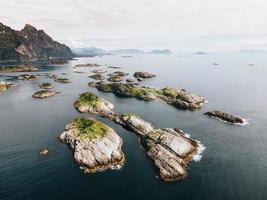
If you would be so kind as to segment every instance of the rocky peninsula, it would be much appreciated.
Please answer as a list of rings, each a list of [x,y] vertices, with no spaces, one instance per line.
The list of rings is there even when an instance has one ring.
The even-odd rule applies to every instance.
[[[246,123],[246,120],[245,120],[240,117],[227,113],[223,112],[224,111],[214,110],[216,111],[211,111],[204,113],[206,115],[213,118],[219,119],[219,120],[233,124],[239,124],[241,125]]]
[[[183,89],[169,87],[163,88],[146,87],[142,87],[134,86],[133,84],[119,83],[98,83],[100,84],[96,84],[96,88],[101,91],[105,92],[109,92],[113,93],[118,96],[123,97],[131,97],[146,101],[148,101],[160,99],[166,102],[171,105],[175,106],[176,108],[190,110],[197,110],[201,109],[206,99],[198,95],[193,94]]]
[[[108,118],[121,125],[125,128],[134,132],[140,137],[143,145],[147,152],[147,156],[151,159],[158,170],[161,178],[165,181],[174,181],[184,179],[187,175],[187,165],[189,161],[199,156],[203,148],[200,142],[194,140],[187,137],[188,134],[186,134],[182,131],[178,129],[173,129],[169,128],[165,129],[156,129],[151,123],[136,115],[128,113],[120,114],[115,112],[113,104],[99,97],[92,93],[88,92],[81,95],[74,104],[76,109],[81,112],[86,112]]]
[[[90,118],[74,118],[66,127],[66,131],[60,135],[60,141],[61,141],[69,145],[69,147],[73,150],[74,156],[75,161],[85,173],[93,173],[99,171],[107,169],[111,169],[117,166],[123,165],[125,161],[125,157],[122,151],[123,140],[118,136],[114,130],[105,124],[97,120]]]

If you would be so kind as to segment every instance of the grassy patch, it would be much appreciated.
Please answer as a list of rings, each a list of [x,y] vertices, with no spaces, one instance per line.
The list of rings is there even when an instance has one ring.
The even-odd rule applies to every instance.
[[[94,94],[89,92],[85,92],[87,93],[84,93],[80,95],[78,100],[77,101],[77,102],[79,106],[86,105],[90,105],[95,107],[98,106],[101,101],[101,98],[100,98]]]
[[[76,129],[75,130],[75,131],[81,139],[92,141],[93,140],[102,138],[106,135],[109,128],[108,126],[101,122],[91,118],[77,118],[73,120],[72,124],[72,128]]]

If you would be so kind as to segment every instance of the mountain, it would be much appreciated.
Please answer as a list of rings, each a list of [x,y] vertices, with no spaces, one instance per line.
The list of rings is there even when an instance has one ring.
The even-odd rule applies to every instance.
[[[11,28],[0,23],[0,60],[5,61],[15,61],[38,60],[46,59],[63,58],[72,58],[74,55],[69,47],[54,40],[42,30],[38,30],[34,27],[28,24],[27,23],[22,30],[18,31],[14,30]]]
[[[78,48],[72,49],[73,53],[74,53],[79,56],[92,56],[105,55],[109,54],[106,50],[99,48],[94,47],[91,47],[87,48]]]
[[[198,51],[193,54],[195,55],[206,55],[206,53],[201,51]]]
[[[172,54],[172,51],[168,50],[170,49],[165,49],[161,50],[155,49],[157,50],[153,50],[147,53],[152,54]]]
[[[110,50],[109,53],[114,54],[145,54],[145,51],[137,49],[118,49],[116,50]]]

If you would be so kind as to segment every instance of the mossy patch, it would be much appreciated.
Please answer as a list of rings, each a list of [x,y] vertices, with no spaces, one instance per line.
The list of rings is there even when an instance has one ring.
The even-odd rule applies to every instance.
[[[102,99],[96,95],[90,92],[86,92],[81,94],[76,102],[77,105],[80,106],[90,105],[91,106],[96,107],[101,103]]]
[[[91,118],[76,118],[72,121],[71,125],[78,137],[79,137],[84,140],[88,140],[90,141],[102,138],[105,136],[110,128],[108,126],[101,122]]]

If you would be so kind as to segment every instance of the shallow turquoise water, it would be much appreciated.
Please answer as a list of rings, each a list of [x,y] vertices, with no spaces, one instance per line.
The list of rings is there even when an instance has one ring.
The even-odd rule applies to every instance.
[[[72,79],[72,84],[61,84],[44,77],[36,81],[16,81],[19,86],[0,95],[0,199],[119,199],[156,199],[210,200],[233,199],[238,200],[267,199],[267,101],[267,67],[266,54],[214,54],[214,55],[179,57],[175,55],[135,55],[131,58],[125,58],[118,56],[109,56],[90,58],[80,58],[63,66],[43,68],[43,70]],[[59,142],[57,138],[69,121],[76,116],[89,115],[77,113],[72,104],[81,92],[92,91],[115,104],[117,112],[133,112],[154,123],[157,128],[174,127],[180,128],[187,132],[195,139],[199,140],[207,147],[200,162],[191,162],[188,169],[189,175],[186,180],[173,183],[166,183],[157,178],[157,174],[141,147],[137,136],[106,119],[98,118],[114,128],[124,141],[123,149],[126,155],[126,164],[122,169],[93,174],[83,174],[73,160],[71,151],[66,145]],[[195,112],[178,110],[161,102],[145,102],[129,98],[119,98],[111,94],[103,93],[87,86],[89,72],[93,68],[72,68],[76,63],[96,62],[106,67],[105,64],[124,67],[121,69],[132,73],[138,70],[144,70],[156,73],[158,78],[144,81],[144,85],[159,86],[178,86],[206,97],[209,101],[202,110]],[[213,109],[220,109],[247,118],[250,124],[246,126],[233,126],[204,116],[203,112]],[[32,99],[31,95],[38,89],[38,84],[46,80],[54,84],[61,94],[51,98],[43,100]],[[46,147],[51,151],[46,157],[39,156],[39,150]],[[87,71],[87,74],[74,74],[73,70]],[[218,62],[220,66],[212,66],[213,62]],[[60,75],[63,71],[69,75]],[[256,66],[248,66],[251,62]]]

